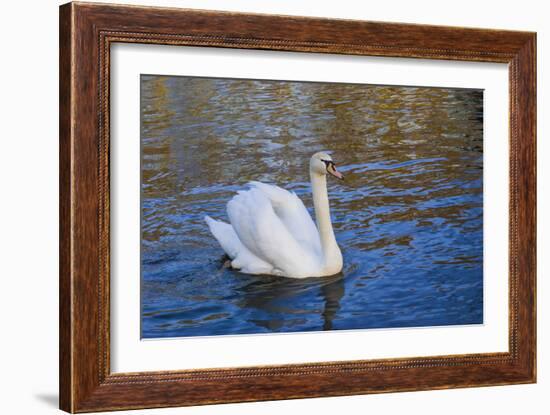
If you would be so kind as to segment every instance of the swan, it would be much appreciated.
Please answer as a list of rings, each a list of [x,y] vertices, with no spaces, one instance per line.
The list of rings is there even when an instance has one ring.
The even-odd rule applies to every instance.
[[[331,221],[326,179],[327,173],[343,180],[343,176],[336,168],[331,156],[325,152],[317,152],[310,158],[309,169],[317,227],[314,223],[303,203],[294,192],[290,192],[280,187],[255,181],[249,183],[249,190],[240,191],[226,204],[230,223],[214,220],[208,216],[204,218],[211,232],[231,260],[231,267],[247,274],[263,274],[294,278],[318,277],[329,276],[339,273],[343,265],[342,255],[335,238]]]

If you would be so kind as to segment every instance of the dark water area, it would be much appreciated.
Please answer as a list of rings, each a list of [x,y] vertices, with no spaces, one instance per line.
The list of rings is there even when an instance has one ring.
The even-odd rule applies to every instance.
[[[483,322],[483,94],[481,90],[177,77],[141,76],[142,214],[141,294],[143,338],[176,337],[185,336],[479,324]],[[296,279],[248,275],[224,267],[223,252],[203,220],[204,215],[227,221],[226,203],[252,179],[275,184],[297,193],[313,216],[308,170],[309,157],[319,150],[330,150],[346,181],[328,180],[332,219],[337,240],[345,259],[342,274],[325,278]]]

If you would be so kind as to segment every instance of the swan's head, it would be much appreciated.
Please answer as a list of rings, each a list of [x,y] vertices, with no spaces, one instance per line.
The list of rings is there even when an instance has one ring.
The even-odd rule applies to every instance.
[[[324,152],[318,152],[313,155],[310,160],[310,172],[316,174],[323,175],[330,174],[339,179],[343,180],[344,176],[337,170],[332,158],[328,153]]]

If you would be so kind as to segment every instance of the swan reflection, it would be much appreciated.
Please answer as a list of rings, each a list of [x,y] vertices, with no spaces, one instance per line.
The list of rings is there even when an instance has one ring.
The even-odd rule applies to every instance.
[[[317,278],[295,279],[267,276],[251,276],[234,273],[236,279],[250,279],[250,282],[241,287],[238,294],[240,298],[237,304],[242,310],[251,315],[248,321],[269,332],[305,330],[309,331],[328,330],[334,329],[333,322],[340,308],[340,302],[345,292],[344,277],[341,273],[331,277]],[[321,321],[311,327],[312,316],[319,316]],[[251,314],[250,310],[255,310]]]

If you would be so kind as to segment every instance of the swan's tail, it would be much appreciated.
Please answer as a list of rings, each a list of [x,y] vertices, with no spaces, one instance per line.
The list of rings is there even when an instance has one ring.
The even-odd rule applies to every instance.
[[[225,252],[232,260],[232,267],[250,274],[271,274],[272,266],[252,254],[242,243],[239,239],[235,231],[231,225],[211,218],[205,215],[205,220],[209,227],[211,232],[217,240]]]
[[[227,255],[232,259],[233,259],[237,256],[239,249],[242,245],[235,232],[231,225],[224,222],[215,220],[208,216],[205,216],[204,218],[209,227],[210,231],[217,240]]]

